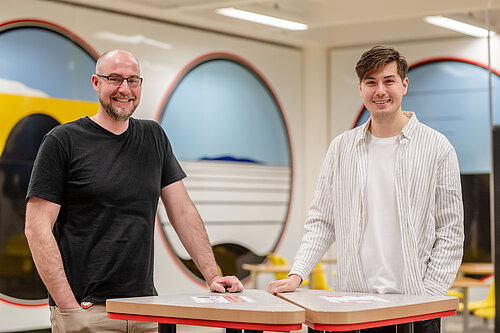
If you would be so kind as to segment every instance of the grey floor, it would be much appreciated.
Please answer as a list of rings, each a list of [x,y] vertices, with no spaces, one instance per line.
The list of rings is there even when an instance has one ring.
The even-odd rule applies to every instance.
[[[486,323],[483,319],[474,316],[470,316],[469,323],[469,328],[464,332],[461,314],[451,317],[444,318],[442,322],[442,333],[493,333],[494,331],[494,319],[489,319]],[[221,333],[225,331],[220,328],[210,328],[191,326],[177,325],[177,333]],[[308,328],[304,325],[302,331],[294,331],[294,333],[306,333]]]

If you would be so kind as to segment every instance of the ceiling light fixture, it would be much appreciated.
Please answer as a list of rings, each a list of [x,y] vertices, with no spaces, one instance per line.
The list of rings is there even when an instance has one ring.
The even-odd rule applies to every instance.
[[[261,24],[267,25],[279,28],[290,30],[305,30],[309,27],[305,24],[273,17],[246,11],[233,8],[220,8],[216,9],[216,13],[230,17],[248,21]]]
[[[428,16],[423,19],[428,23],[445,28],[459,32],[465,34],[476,37],[488,37],[488,30],[480,27],[459,21],[445,17],[441,16]],[[494,36],[496,32],[490,31],[490,36]]]

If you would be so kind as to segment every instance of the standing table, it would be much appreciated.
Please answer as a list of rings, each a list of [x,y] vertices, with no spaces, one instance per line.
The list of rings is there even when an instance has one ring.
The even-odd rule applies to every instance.
[[[243,263],[242,266],[243,269],[250,271],[251,277],[252,282],[253,280],[253,288],[256,289],[258,288],[257,284],[258,278],[259,273],[288,273],[292,267],[289,265],[282,265],[260,264],[251,264]]]
[[[489,275],[494,274],[494,267],[493,263],[479,263],[465,262],[467,263],[462,263],[459,269],[459,272],[463,274],[482,275]]]
[[[205,293],[113,299],[106,300],[106,308],[109,318],[115,319],[141,321],[159,322],[159,333],[176,332],[176,324],[226,328],[226,332],[244,332],[281,331],[301,330],[305,317],[304,309],[274,296],[263,290],[245,290],[239,293]]]
[[[288,265],[283,265],[261,264],[251,264],[243,263],[242,266],[243,269],[250,271],[252,282],[253,280],[253,289],[257,289],[258,274],[263,273],[288,273],[292,266]],[[315,273],[320,271],[316,266],[310,273]]]
[[[309,327],[309,332],[324,331],[350,331],[383,326],[396,325],[406,331],[413,332],[413,322],[455,315],[458,307],[458,298],[447,296],[419,296],[395,294],[373,294],[338,292],[321,290],[299,289],[295,292],[278,294],[279,297],[301,307],[306,310],[306,323]]]
[[[474,279],[469,277],[457,276],[451,288],[457,288],[462,290],[464,296],[463,301],[464,306],[462,314],[463,328],[463,332],[468,332],[469,328],[469,316],[470,316],[468,308],[469,300],[469,287],[489,287],[490,285],[478,279]]]

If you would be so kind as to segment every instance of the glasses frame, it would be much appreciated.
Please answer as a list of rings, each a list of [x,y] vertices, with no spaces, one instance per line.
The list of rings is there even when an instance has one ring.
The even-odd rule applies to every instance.
[[[95,75],[99,77],[104,78],[112,85],[116,85],[114,84],[109,82],[109,78],[112,77],[119,77],[121,78],[121,82],[115,86],[121,86],[126,79],[128,85],[132,88],[136,88],[141,86],[143,82],[143,78],[141,77],[122,77],[119,75],[114,74],[110,75],[106,75],[98,74],[96,73]],[[137,86],[133,85],[130,84],[129,79],[139,79],[140,81],[140,82]]]

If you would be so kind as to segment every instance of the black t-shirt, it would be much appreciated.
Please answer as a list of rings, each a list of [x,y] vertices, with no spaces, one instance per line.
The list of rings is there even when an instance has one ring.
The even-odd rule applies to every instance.
[[[128,130],[119,135],[112,134],[87,117],[54,128],[44,138],[35,161],[26,198],[37,197],[62,205],[54,229],[54,234],[61,252],[65,271],[77,302],[103,303],[107,298],[157,295],[153,281],[154,247],[154,222],[161,188],[184,178],[185,174],[173,154],[171,146],[162,128],[155,121],[130,119]]]

